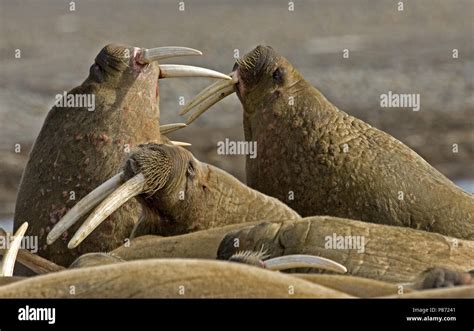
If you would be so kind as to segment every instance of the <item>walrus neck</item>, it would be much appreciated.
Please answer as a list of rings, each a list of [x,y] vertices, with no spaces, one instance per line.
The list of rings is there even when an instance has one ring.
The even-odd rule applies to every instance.
[[[279,93],[278,98],[261,105],[254,114],[244,113],[244,133],[246,141],[250,143],[255,143],[259,155],[255,158],[246,157],[246,163],[247,185],[261,192],[275,197],[284,202],[288,203],[288,194],[304,193],[296,192],[299,188],[292,184],[292,173],[300,173],[305,162],[305,158],[309,155],[324,154],[324,150],[333,138],[338,140],[338,130],[330,131],[338,124],[339,118],[345,115],[333,105],[317,90],[303,79],[286,90],[282,89]],[[265,183],[258,178],[271,178],[271,184]],[[272,187],[288,187],[292,190],[277,190]]]
[[[275,91],[270,95],[259,102],[243,104],[244,110],[243,115],[244,129],[244,133],[246,141],[257,141],[257,144],[261,144],[266,136],[272,137],[281,136],[276,132],[282,132],[298,130],[303,130],[304,134],[321,135],[326,129],[326,124],[333,121],[335,118],[346,115],[339,110],[318,90],[302,78],[288,88]],[[298,97],[302,95],[310,95],[311,99]],[[281,139],[286,139],[283,135]],[[275,135],[271,134],[274,130]]]

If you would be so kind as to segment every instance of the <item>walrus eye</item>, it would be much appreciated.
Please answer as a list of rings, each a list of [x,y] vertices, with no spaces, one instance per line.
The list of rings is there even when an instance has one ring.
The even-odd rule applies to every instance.
[[[272,75],[274,83],[278,84],[279,85],[283,83],[284,79],[285,71],[283,68],[279,67],[273,72],[273,74]]]
[[[195,168],[193,162],[194,161],[190,161],[188,164],[187,173],[188,177],[193,178],[195,175]]]
[[[90,74],[96,78],[99,82],[102,82],[104,77],[103,76],[103,70],[101,66],[96,62],[91,66],[90,70]]]

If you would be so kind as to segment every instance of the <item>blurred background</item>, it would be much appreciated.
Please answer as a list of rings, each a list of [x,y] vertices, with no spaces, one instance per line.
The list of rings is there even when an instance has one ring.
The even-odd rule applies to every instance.
[[[89,0],[74,1],[75,10],[71,11],[71,1],[0,0],[0,225],[10,232],[17,189],[30,149],[56,94],[63,93],[82,83],[97,53],[107,43],[120,43],[147,48],[171,45],[187,46],[202,50],[205,56],[176,59],[162,63],[183,63],[203,66],[227,73],[232,70],[236,48],[243,55],[259,44],[271,45],[290,62],[331,101],[342,110],[394,136],[412,148],[443,173],[468,191],[473,192],[474,138],[474,0],[403,0],[403,11],[398,11],[399,1],[387,0],[348,0],[294,1],[294,11],[289,11],[289,1],[252,1],[184,0],[184,11],[180,11],[180,1],[145,1]],[[216,143],[225,139],[243,140],[242,111],[238,98],[234,95],[216,105],[188,128],[172,134],[172,139],[192,142],[191,150],[198,159],[219,166],[245,181],[243,156],[217,156]],[[180,96],[187,101],[212,82],[206,78],[160,80],[162,124],[185,121],[178,114]],[[380,95],[389,91],[396,93],[420,93],[421,109],[417,112],[407,109],[380,107]],[[350,58],[343,59],[343,49],[349,49]],[[15,49],[21,49],[21,59],[15,59]],[[15,144],[21,144],[21,153],[15,153]],[[453,49],[457,49],[460,57],[453,59]],[[458,144],[458,152],[453,154],[453,144]]]

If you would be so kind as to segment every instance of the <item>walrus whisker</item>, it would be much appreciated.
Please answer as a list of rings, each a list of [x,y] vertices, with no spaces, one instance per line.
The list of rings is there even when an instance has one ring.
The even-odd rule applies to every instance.
[[[186,77],[206,77],[222,79],[230,80],[233,79],[229,76],[213,70],[194,66],[173,64],[161,64],[159,66],[160,70],[160,74],[159,78]]]
[[[0,276],[5,277],[9,277],[13,276],[13,271],[17,254],[21,244],[22,239],[28,227],[28,223],[24,222],[16,232],[15,232],[13,241],[11,243],[9,248],[6,252],[0,264]]]
[[[179,115],[184,115],[197,105],[204,101],[209,97],[220,92],[221,90],[226,88],[230,86],[234,86],[238,81],[237,77],[232,75],[233,73],[228,74],[232,77],[232,81],[224,80],[220,80],[210,85],[203,90],[196,96],[180,111]]]
[[[235,84],[233,83],[227,86],[219,91],[215,94],[209,96],[199,104],[195,106],[196,110],[187,120],[186,123],[188,125],[194,121],[208,109],[218,102],[226,97],[231,94],[235,92]]]
[[[119,186],[123,179],[123,171],[103,183],[88,194],[71,208],[53,228],[48,234],[47,239],[47,244],[50,245],[56,241],[59,237],[82,217],[96,206]]]
[[[139,63],[146,64],[151,62],[173,57],[186,56],[201,56],[202,52],[198,50],[186,47],[172,46],[165,47],[160,47],[148,49],[143,49],[141,57]]]
[[[176,141],[170,141],[173,145],[177,146],[188,147],[193,145],[191,144],[186,142]]]
[[[171,124],[161,125],[160,128],[160,134],[165,135],[169,133],[173,132],[182,128],[184,128],[188,126],[184,123],[173,123]]]
[[[76,232],[68,244],[68,248],[72,249],[76,247],[92,232],[109,216],[116,210],[133,197],[136,196],[144,191],[145,183],[145,178],[143,174],[140,173],[133,177],[119,187],[106,198],[102,202],[86,220]]]
[[[241,58],[236,61],[238,65],[242,67],[246,70],[251,70],[257,63],[261,55],[261,51],[259,48],[255,48],[253,52],[249,53],[242,58]]]
[[[310,255],[287,255],[269,259],[264,261],[265,268],[272,270],[283,270],[293,268],[316,268],[321,269],[328,270],[340,273],[347,273],[347,268],[340,264],[332,260],[326,258]]]

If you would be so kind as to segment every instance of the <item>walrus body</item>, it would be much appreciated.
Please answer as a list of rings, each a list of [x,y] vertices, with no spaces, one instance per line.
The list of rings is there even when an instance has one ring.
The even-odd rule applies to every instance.
[[[248,222],[281,220],[289,218],[295,220],[301,218],[297,213],[276,199],[267,196],[246,186],[228,173],[216,167],[198,160],[187,150],[180,147],[166,145],[149,144],[141,146],[130,156],[124,168],[125,175],[130,178],[141,172],[145,174],[146,187],[144,192],[137,199],[142,203],[144,212],[143,219],[154,224],[156,230],[152,233],[164,236],[171,236],[238,223]],[[163,176],[168,176],[164,185],[156,181]],[[165,169],[168,164],[170,169]]]
[[[132,48],[109,45],[100,52],[87,80],[67,94],[73,95],[86,94],[95,96],[95,110],[90,112],[87,108],[63,107],[53,107],[49,113],[31,151],[27,165],[23,175],[17,199],[15,214],[15,227],[25,220],[30,220],[31,226],[27,234],[38,235],[39,245],[38,254],[58,264],[67,265],[76,257],[89,251],[107,251],[119,246],[131,231],[140,213],[140,205],[135,201],[131,201],[114,215],[82,246],[76,250],[68,250],[64,241],[70,236],[66,232],[63,238],[50,245],[46,245],[46,236],[55,223],[82,197],[95,187],[116,173],[121,165],[129,147],[150,140],[160,140],[157,85],[159,72],[158,66],[151,65],[146,75],[140,75],[132,70],[126,72],[111,84],[100,84],[109,74],[108,70],[123,71],[129,60],[125,61],[125,52],[134,53]],[[132,79],[133,74],[137,75],[136,79]],[[70,199],[72,193],[76,199]]]
[[[398,284],[392,283],[360,277],[353,276],[320,274],[308,273],[292,274],[292,275],[301,279],[346,293],[353,296],[363,298],[377,297],[394,295],[402,291],[405,293],[409,293],[414,292],[412,288],[402,287]]]
[[[254,226],[257,222],[242,223],[204,230],[194,232],[177,236],[167,237],[161,237],[150,235],[138,237],[131,240],[129,244],[123,245],[115,249],[110,253],[125,260],[149,259],[158,258],[174,258],[215,259],[217,256],[217,251],[220,243],[226,234],[234,230]]]
[[[271,257],[293,254],[306,254],[324,257],[335,261],[345,266],[351,275],[392,282],[414,282],[420,274],[428,269],[439,266],[457,271],[469,271],[474,269],[474,242],[447,237],[438,234],[406,228],[374,224],[333,217],[320,217],[316,216],[305,218],[297,222],[292,221],[271,223],[262,223],[255,226],[232,231],[224,238],[219,247],[217,258],[227,260],[239,250],[252,251],[266,250],[267,254]]]
[[[286,275],[249,266],[226,262],[197,260],[162,259],[158,260],[135,261],[94,267],[68,270],[18,281],[11,284],[0,287],[0,298],[310,298],[347,298],[352,297],[344,293]],[[74,291],[70,290],[73,284]]]
[[[73,205],[92,189],[116,173],[130,149],[139,144],[149,141],[163,142],[159,127],[159,96],[158,79],[173,75],[164,76],[163,67],[154,62],[160,56],[152,53],[158,51],[163,55],[162,48],[147,49],[112,44],[103,48],[96,58],[88,77],[81,85],[71,90],[63,101],[82,96],[94,97],[94,104],[69,106],[70,104],[56,105],[50,111],[30,153],[28,162],[23,174],[17,198],[14,222],[15,229],[27,219],[31,225],[26,235],[38,235],[39,249],[38,254],[56,263],[66,266],[83,253],[94,251],[108,251],[120,245],[130,233],[140,214],[140,205],[135,201],[131,201],[109,218],[89,240],[76,250],[67,249],[65,243],[70,235],[66,231],[61,239],[50,245],[46,245],[46,236],[50,230]],[[179,55],[193,55],[197,52],[182,52],[183,48],[174,47],[180,51]]]
[[[401,291],[407,293],[414,289],[421,289],[472,284],[467,279],[468,273],[460,272],[469,270],[473,267],[474,247],[472,242],[446,237],[436,234],[404,228],[366,223],[330,217],[312,217],[297,221],[257,225],[257,222],[237,224],[170,237],[144,236],[136,238],[109,253],[115,258],[129,261],[143,259],[174,258],[214,259],[218,256],[227,260],[238,251],[257,251],[263,249],[273,257],[291,254],[313,254],[336,260],[344,264],[349,263],[349,273],[357,276],[320,275],[314,274],[298,275],[309,280],[320,281],[322,285],[335,288],[356,296],[379,296],[395,294]],[[364,237],[364,252],[357,253],[358,248],[348,249],[339,249],[326,247],[327,237],[333,238],[333,233],[342,236],[351,235]],[[77,261],[77,265],[88,266],[91,260],[89,256],[80,256]],[[419,260],[424,252],[429,252],[426,258]],[[103,259],[103,254],[98,253],[98,258]],[[386,235],[388,239],[382,238],[382,232]],[[387,284],[386,281],[398,283]],[[432,266],[446,266],[441,268]]]
[[[269,48],[258,47],[253,53],[260,53],[253,67],[239,66],[242,88],[237,92],[244,108],[244,131],[246,141],[257,141],[258,158],[246,158],[247,182],[249,186],[285,202],[303,216],[320,215],[329,215],[365,221],[410,227],[440,233],[458,238],[474,239],[474,197],[463,191],[408,147],[388,134],[370,126],[366,123],[339,110],[297,72],[288,61]],[[257,71],[258,81],[246,78]],[[295,105],[288,104],[292,97]],[[276,79],[271,76],[280,73]]]
[[[72,249],[80,244],[108,215],[134,196],[141,202],[143,211],[141,220],[133,232],[134,236],[153,234],[164,236],[174,236],[191,232],[245,222],[275,221],[292,219],[297,221],[301,217],[290,208],[275,198],[270,197],[248,187],[226,172],[216,167],[199,161],[188,151],[178,146],[150,143],[138,147],[126,161],[123,172],[126,182],[106,197],[84,222],[68,244]],[[62,225],[70,215],[66,215],[56,226]]]
[[[298,72],[286,59],[279,55],[270,47],[259,46],[234,65],[233,87],[221,85],[206,89],[185,109],[183,113],[194,107],[199,107],[188,123],[193,120],[208,107],[223,97],[235,91],[244,107],[243,123],[246,142],[256,142],[258,154],[257,158],[246,157],[247,184],[261,192],[283,201],[303,216],[328,215],[385,224],[409,227],[465,239],[474,239],[474,197],[458,187],[407,146],[391,136],[341,111],[331,103]]]

